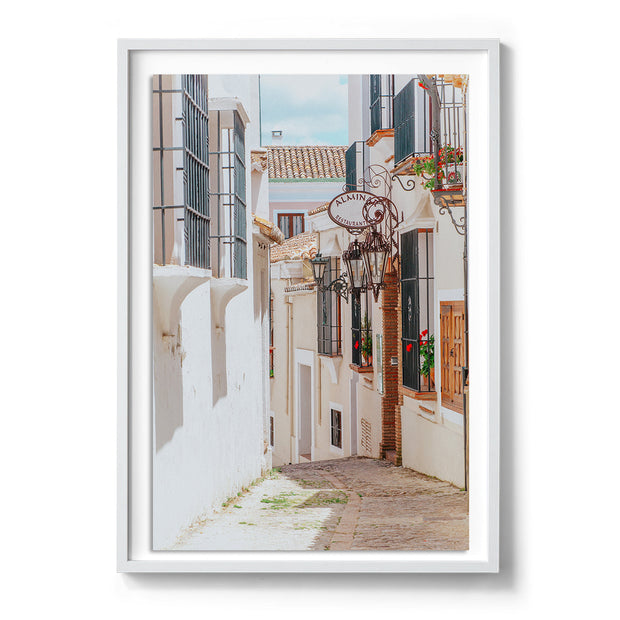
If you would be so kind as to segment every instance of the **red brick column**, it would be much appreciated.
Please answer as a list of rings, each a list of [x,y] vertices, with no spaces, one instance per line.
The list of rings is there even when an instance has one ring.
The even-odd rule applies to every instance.
[[[380,458],[388,459],[400,466],[401,461],[402,445],[400,426],[399,387],[400,367],[399,344],[400,323],[399,318],[399,276],[397,271],[386,273],[385,278],[385,287],[382,293],[383,345],[383,373],[384,391],[381,404],[382,424],[382,440],[380,446]],[[390,363],[393,357],[398,360],[398,365],[394,366]]]
[[[397,384],[398,398],[398,403],[395,408],[396,453],[396,465],[402,465],[402,436],[401,413],[401,408],[403,404],[403,395],[400,388],[403,384],[402,349],[402,309],[400,287],[400,261],[398,261],[397,284],[398,289],[397,296],[397,348],[398,366],[397,368],[398,372]]]

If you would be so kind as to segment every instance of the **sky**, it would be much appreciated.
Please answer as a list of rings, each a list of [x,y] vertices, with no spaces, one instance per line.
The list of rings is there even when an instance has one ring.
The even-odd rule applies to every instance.
[[[348,145],[347,96],[347,75],[260,75],[261,103],[261,124],[262,144],[266,146],[272,144],[271,130],[283,130],[282,145]]]

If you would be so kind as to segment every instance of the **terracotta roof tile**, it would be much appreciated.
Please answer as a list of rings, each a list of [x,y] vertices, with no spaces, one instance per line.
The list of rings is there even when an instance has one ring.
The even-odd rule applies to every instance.
[[[308,211],[308,216],[320,213],[327,210],[329,206],[330,202],[325,202],[325,203],[319,206],[312,210]]]
[[[251,159],[252,169],[255,170],[265,171],[268,167],[268,163],[267,159],[268,155],[266,150],[251,150]]]
[[[253,221],[258,227],[262,234],[272,241],[276,244],[281,244],[285,241],[284,235],[278,227],[273,223],[260,217],[253,213]]]
[[[346,170],[345,155],[346,147],[342,146],[267,146],[269,178],[280,179],[297,179],[344,178]]]
[[[318,234],[314,232],[305,232],[293,237],[288,238],[280,245],[271,245],[271,263],[283,260],[291,260],[307,258],[313,258],[316,254],[318,247]]]
[[[316,286],[316,282],[312,280],[307,280],[296,284],[285,287],[284,291],[287,293],[293,292],[304,291],[309,291],[313,290]]]

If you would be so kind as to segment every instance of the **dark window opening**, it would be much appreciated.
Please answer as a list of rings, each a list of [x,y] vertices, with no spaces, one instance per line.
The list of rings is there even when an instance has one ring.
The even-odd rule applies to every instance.
[[[367,367],[372,366],[373,352],[372,325],[372,300],[370,291],[364,291],[357,295],[352,295],[352,363],[360,367]]]
[[[275,351],[274,342],[274,325],[273,314],[274,310],[273,295],[271,295],[269,301],[269,376],[274,378],[274,349]]]
[[[345,160],[346,170],[345,175],[346,191],[366,190],[366,184],[364,177],[369,159],[368,147],[364,141],[357,141],[352,143],[345,153]]]
[[[393,127],[393,94],[394,90],[393,83],[393,76],[389,75],[370,75],[370,128],[371,134],[380,129],[389,129]]]
[[[305,231],[304,214],[299,214],[292,213],[288,214],[278,214],[278,226],[286,239],[297,235]]]
[[[339,410],[331,409],[331,445],[338,448],[342,448],[342,414]]]
[[[394,96],[393,108],[394,112],[394,163],[398,164],[411,155],[422,156],[429,156],[433,153],[430,139],[431,117],[430,99],[425,90],[421,88],[419,80],[415,78],[408,82],[402,90]]]

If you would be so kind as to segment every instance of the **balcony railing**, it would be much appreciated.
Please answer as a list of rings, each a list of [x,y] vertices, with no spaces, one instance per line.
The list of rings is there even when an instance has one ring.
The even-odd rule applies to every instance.
[[[440,189],[463,186],[465,179],[465,169],[466,165],[465,156],[466,122],[465,91],[462,81],[462,76],[434,76],[434,84],[438,100],[440,123],[439,129],[438,158],[438,164],[436,168],[436,179],[435,188]]]

